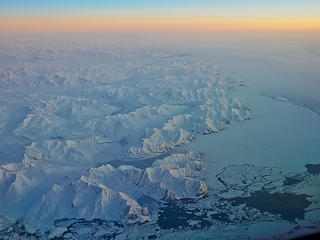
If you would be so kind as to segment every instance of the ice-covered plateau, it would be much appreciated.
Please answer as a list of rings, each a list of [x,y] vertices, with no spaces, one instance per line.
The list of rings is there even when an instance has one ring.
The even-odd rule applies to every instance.
[[[193,140],[200,134],[209,134],[223,129],[233,121],[244,121],[250,117],[248,108],[241,98],[233,96],[233,92],[228,91],[230,84],[214,66],[197,62],[189,56],[162,49],[107,48],[103,47],[57,47],[47,48],[7,45],[0,47],[0,87],[0,214],[13,219],[23,218],[25,225],[31,229],[48,229],[56,219],[67,218],[102,219],[121,222],[125,224],[140,223],[151,220],[154,211],[142,199],[164,202],[185,198],[198,198],[207,193],[207,187],[203,178],[204,167],[198,153],[188,152],[179,152],[178,147]],[[149,162],[144,168],[134,163]]]

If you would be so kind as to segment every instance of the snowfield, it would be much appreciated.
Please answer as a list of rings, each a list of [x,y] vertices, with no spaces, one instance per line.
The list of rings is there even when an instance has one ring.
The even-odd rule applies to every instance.
[[[176,147],[190,143],[200,135],[218,132],[234,121],[243,121],[250,118],[249,109],[241,98],[234,96],[230,90],[232,82],[226,80],[215,66],[197,63],[192,57],[176,52],[160,49],[111,48],[99,47],[39,47],[2,45],[0,60],[0,214],[14,221],[23,218],[23,222],[30,231],[38,229],[42,231],[54,228],[53,223],[58,219],[70,218],[90,220],[97,219],[120,222],[125,225],[151,221],[156,211],[152,204],[146,203],[143,199],[156,202],[167,202],[187,198],[198,198],[205,195],[208,190],[203,178],[204,166],[198,153],[194,152],[179,152]],[[147,167],[138,167],[133,164],[139,161],[148,161]]]

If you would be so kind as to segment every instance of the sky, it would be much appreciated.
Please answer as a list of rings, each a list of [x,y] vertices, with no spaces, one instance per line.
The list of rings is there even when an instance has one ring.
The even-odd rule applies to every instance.
[[[0,32],[37,31],[134,31],[145,30],[150,31],[173,30],[201,31],[214,30],[264,29],[283,30],[320,30],[320,0],[270,0],[266,1],[252,0],[165,0],[158,1],[152,0],[53,0],[49,1],[37,0],[0,0]]]

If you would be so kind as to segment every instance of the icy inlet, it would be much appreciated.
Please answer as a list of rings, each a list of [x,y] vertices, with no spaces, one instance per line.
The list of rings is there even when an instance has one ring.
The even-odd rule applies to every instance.
[[[205,169],[197,152],[179,152],[178,146],[187,144],[201,134],[213,133],[221,130],[234,121],[244,121],[250,117],[248,109],[242,99],[234,96],[228,90],[232,83],[227,81],[215,66],[198,63],[188,55],[161,49],[107,48],[101,47],[41,48],[22,46],[6,46],[1,48],[0,67],[0,214],[13,221],[21,218],[28,229],[52,230],[54,220],[68,218],[92,220],[99,219],[130,224],[152,221],[155,211],[141,199],[151,199],[156,202],[169,202],[173,200],[188,198],[197,198],[203,196],[208,190],[202,174]],[[149,162],[143,167],[138,167],[140,161]]]

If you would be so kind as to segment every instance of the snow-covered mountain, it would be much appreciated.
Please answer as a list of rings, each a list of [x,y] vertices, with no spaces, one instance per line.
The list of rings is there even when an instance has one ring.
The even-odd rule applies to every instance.
[[[17,46],[8,46],[2,49],[0,72],[0,214],[15,219],[23,217],[25,225],[32,229],[49,229],[56,219],[66,218],[103,219],[121,222],[125,224],[141,223],[152,219],[152,209],[142,199],[147,198],[157,202],[167,202],[184,198],[198,198],[206,194],[208,190],[203,179],[204,168],[199,154],[190,152],[179,152],[178,147],[196,139],[199,134],[213,133],[221,130],[234,121],[243,121],[251,117],[248,108],[242,99],[235,96],[228,90],[230,82],[225,79],[215,66],[198,63],[189,56],[161,49],[157,49],[61,47],[48,48]],[[138,167],[134,162],[147,161],[146,167]]]

